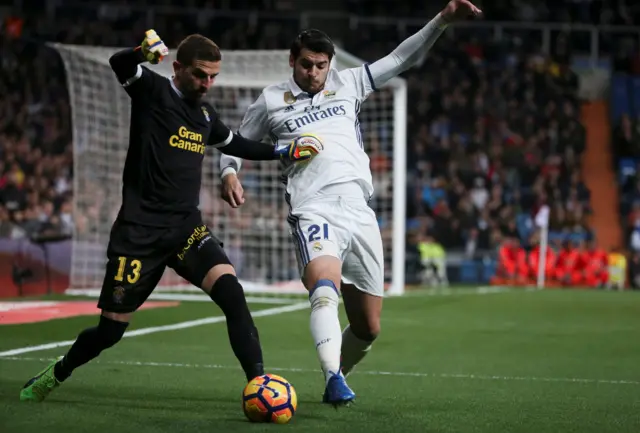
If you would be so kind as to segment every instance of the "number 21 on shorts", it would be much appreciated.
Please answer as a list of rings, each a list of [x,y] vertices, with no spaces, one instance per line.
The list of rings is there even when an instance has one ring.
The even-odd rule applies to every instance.
[[[314,224],[309,226],[307,230],[308,234],[308,242],[312,242],[320,240],[329,240],[329,227],[327,223],[325,223],[321,225]]]
[[[140,273],[142,266],[141,261],[136,259],[131,259],[127,265],[127,257],[118,257],[118,269],[115,277],[114,278],[115,281],[122,282],[126,280],[129,284],[135,284],[140,277]]]
[[[318,256],[325,255],[329,255],[339,257],[338,249],[334,239],[333,238],[333,233],[330,229],[329,224],[324,223],[322,224],[312,224],[306,228],[305,233],[307,244],[307,252],[309,261]]]

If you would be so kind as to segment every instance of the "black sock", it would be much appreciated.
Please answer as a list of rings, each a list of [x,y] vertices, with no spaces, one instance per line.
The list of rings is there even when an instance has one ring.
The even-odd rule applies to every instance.
[[[226,317],[228,334],[231,346],[244,371],[248,381],[256,377],[264,374],[262,351],[258,332],[246,302],[243,289],[235,275],[225,274],[215,282],[210,293],[210,297],[222,310]]]
[[[55,377],[60,381],[64,381],[70,376],[74,369],[84,364],[97,357],[103,350],[113,346],[121,339],[129,323],[116,321],[100,315],[100,320],[97,327],[87,328],[80,333],[72,346],[62,360],[58,361],[55,365],[54,370]]]

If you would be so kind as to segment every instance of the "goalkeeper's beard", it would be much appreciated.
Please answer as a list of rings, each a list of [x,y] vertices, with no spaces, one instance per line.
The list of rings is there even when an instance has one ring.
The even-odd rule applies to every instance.
[[[208,94],[206,89],[204,90],[197,90],[193,92],[193,96],[192,99],[198,101]]]
[[[202,86],[197,88],[192,85],[188,83],[183,84],[179,78],[175,82],[177,88],[181,92],[185,99],[197,102],[207,94],[208,90],[207,88]]]
[[[188,100],[196,101],[196,102],[203,98],[207,94],[208,90],[208,89],[204,88],[201,88],[197,89],[191,89],[188,91],[183,93]]]

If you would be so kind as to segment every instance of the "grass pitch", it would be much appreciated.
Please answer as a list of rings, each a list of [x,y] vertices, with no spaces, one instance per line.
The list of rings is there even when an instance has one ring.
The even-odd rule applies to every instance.
[[[358,397],[355,406],[337,411],[320,403],[324,384],[308,329],[308,309],[256,317],[263,345],[267,370],[287,377],[299,394],[298,414],[285,426],[250,424],[240,410],[244,377],[229,347],[224,321],[126,338],[95,361],[79,369],[41,405],[19,402],[19,390],[28,378],[42,369],[48,359],[66,352],[66,346],[0,357],[0,433],[46,432],[51,433],[163,433],[296,431],[311,432],[368,432],[607,433],[640,432],[640,293],[581,291],[512,291],[480,294],[476,290],[456,289],[442,294],[422,292],[385,300],[381,335],[370,354],[348,380]],[[0,351],[73,339],[82,328],[95,325],[96,317],[77,317],[33,324],[0,326]],[[222,315],[213,303],[183,302],[179,307],[139,311],[129,331]],[[254,312],[278,307],[265,304],[250,304]]]

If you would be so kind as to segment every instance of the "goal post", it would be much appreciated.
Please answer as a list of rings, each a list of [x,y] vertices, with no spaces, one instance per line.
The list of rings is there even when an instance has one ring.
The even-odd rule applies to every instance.
[[[71,106],[74,160],[74,204],[75,226],[73,236],[69,293],[100,289],[103,280],[110,229],[120,207],[122,174],[129,138],[130,100],[110,68],[108,58],[120,48],[51,44],[60,54],[64,63]],[[280,166],[275,162],[244,161],[240,175],[245,191],[246,203],[239,209],[232,209],[219,198],[220,185],[219,164],[220,152],[210,148],[205,155],[200,205],[204,220],[222,241],[246,291],[261,293],[306,293],[299,279],[293,244],[290,239],[286,217],[288,209],[283,199],[284,187],[280,181]],[[371,205],[377,213],[383,237],[385,260],[385,277],[388,295],[403,294],[405,285],[406,117],[407,94],[405,80],[396,78],[370,96],[363,105],[360,117],[365,147],[371,158],[375,192]],[[267,85],[289,79],[288,50],[223,51],[222,70],[207,98],[230,128],[237,130],[247,108]],[[167,268],[157,290],[197,290]],[[338,48],[334,61],[335,68],[341,69],[360,66],[365,62]],[[160,64],[146,66],[165,76],[172,76],[173,53]]]

